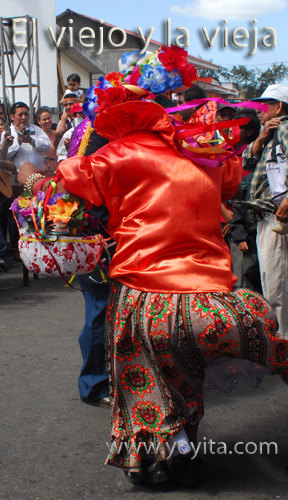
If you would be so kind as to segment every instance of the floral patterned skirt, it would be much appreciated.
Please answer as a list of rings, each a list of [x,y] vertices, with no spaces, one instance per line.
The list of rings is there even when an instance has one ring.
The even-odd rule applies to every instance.
[[[288,383],[288,340],[281,339],[277,332],[277,323],[274,312],[262,296],[249,290],[240,289],[234,292],[175,294],[141,292],[114,281],[111,291],[107,315],[107,346],[108,368],[114,401],[112,410],[111,433],[112,444],[106,463],[138,471],[141,467],[141,453],[147,450],[147,444],[154,442],[159,460],[166,460],[165,442],[187,423],[198,423],[203,413],[203,384],[206,368],[221,358],[251,360],[256,371],[263,366],[278,374]]]

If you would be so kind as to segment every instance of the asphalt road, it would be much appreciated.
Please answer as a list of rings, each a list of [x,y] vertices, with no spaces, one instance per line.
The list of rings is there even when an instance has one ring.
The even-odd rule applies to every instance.
[[[77,381],[81,358],[77,339],[82,327],[84,315],[84,303],[81,292],[64,287],[62,280],[56,278],[34,280],[31,274],[29,287],[24,288],[22,281],[22,265],[8,259],[9,272],[0,274],[1,360],[0,365],[1,387],[0,500],[112,500],[121,498],[129,500],[179,500],[257,500],[288,499],[288,391],[284,383],[276,377],[266,377],[257,391],[241,381],[230,394],[223,394],[217,391],[210,392],[206,399],[206,415],[200,427],[199,439],[202,443],[211,439],[217,443],[225,442],[231,451],[236,442],[250,443],[275,442],[278,448],[278,453],[265,454],[253,453],[254,445],[249,445],[250,454],[204,454],[200,485],[195,489],[180,488],[175,485],[151,487],[135,486],[127,483],[120,470],[104,465],[109,437],[109,409],[90,406],[79,401]]]

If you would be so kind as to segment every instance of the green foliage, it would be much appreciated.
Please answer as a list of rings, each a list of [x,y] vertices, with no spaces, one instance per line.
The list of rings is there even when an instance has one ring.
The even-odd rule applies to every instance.
[[[274,64],[263,71],[262,71],[257,68],[249,69],[244,65],[233,66],[230,70],[223,67],[215,71],[209,70],[198,70],[199,77],[212,77],[222,81],[233,83],[238,90],[241,98],[249,100],[260,96],[268,85],[275,83],[280,83],[288,76],[288,67],[283,63]]]

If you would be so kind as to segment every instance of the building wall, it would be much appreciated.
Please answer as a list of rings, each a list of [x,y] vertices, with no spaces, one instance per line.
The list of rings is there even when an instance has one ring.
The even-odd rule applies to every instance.
[[[40,68],[40,80],[41,102],[51,107],[57,107],[57,57],[56,48],[51,44],[51,40],[48,31],[48,27],[52,27],[54,34],[56,31],[56,23],[55,0],[11,0],[7,1],[1,0],[1,9],[0,14],[2,18],[11,17],[19,17],[28,15],[37,18],[38,22],[38,41]],[[28,101],[28,93],[26,89],[16,89],[16,100]],[[20,81],[16,83],[27,83],[27,78],[23,72],[19,74]],[[20,24],[16,27],[19,31],[25,29],[25,24]],[[17,43],[22,43],[20,34],[17,38]],[[15,63],[17,66],[17,61],[15,58]],[[32,75],[33,79],[36,77]]]

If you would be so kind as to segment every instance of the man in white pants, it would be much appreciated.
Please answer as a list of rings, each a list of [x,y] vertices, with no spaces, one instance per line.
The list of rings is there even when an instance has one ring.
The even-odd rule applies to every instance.
[[[243,168],[254,171],[250,191],[251,202],[257,211],[261,219],[257,225],[257,248],[259,260],[262,285],[264,297],[269,301],[276,313],[279,324],[280,336],[288,338],[288,234],[281,234],[272,230],[275,226],[279,228],[288,222],[288,178],[287,169],[288,147],[288,87],[278,84],[268,85],[262,96],[255,100],[268,104],[267,111],[259,111],[259,117],[263,128],[256,140],[250,144],[243,154]],[[280,153],[275,159],[275,163],[270,162],[272,148]],[[276,168],[271,169],[272,163]],[[280,169],[283,175],[281,179]]]

